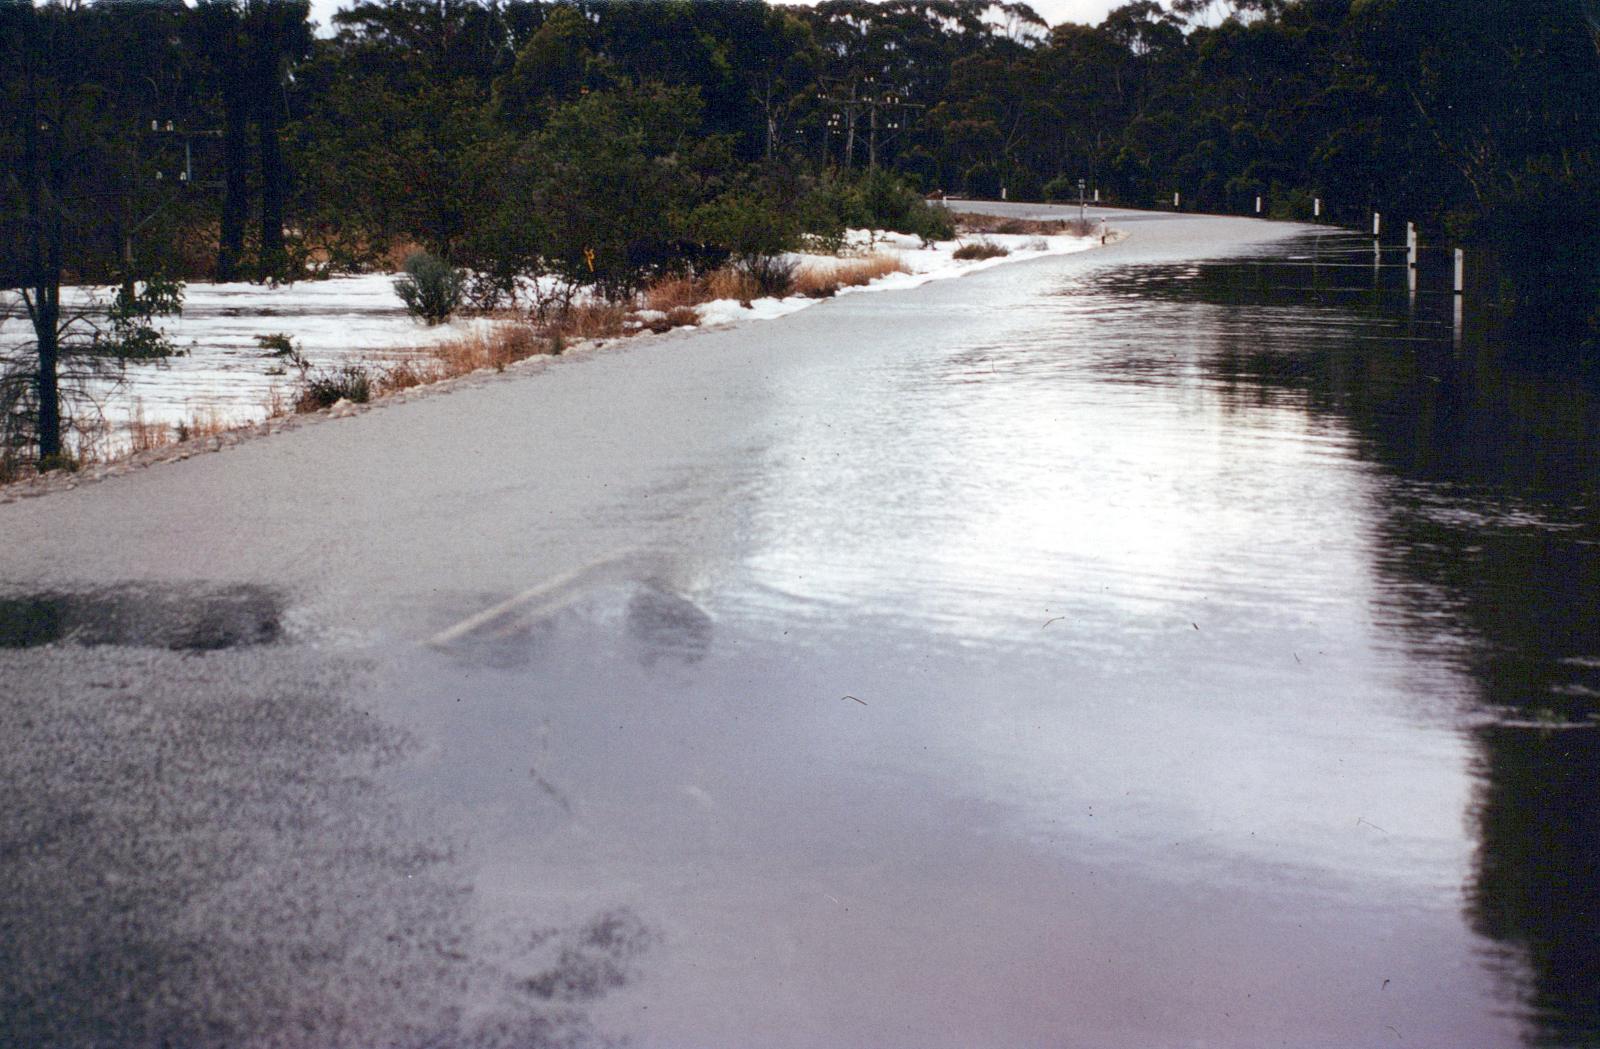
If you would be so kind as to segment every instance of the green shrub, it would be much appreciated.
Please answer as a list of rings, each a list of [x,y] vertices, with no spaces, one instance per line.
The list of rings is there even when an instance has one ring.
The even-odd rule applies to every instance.
[[[443,323],[459,308],[465,288],[465,273],[442,259],[425,252],[418,252],[408,257],[404,265],[405,273],[394,281],[394,288],[410,313],[431,325]]]
[[[752,193],[725,193],[709,203],[697,208],[690,218],[689,229],[707,245],[728,255],[737,269],[751,278],[760,296],[784,297],[792,288],[796,265],[785,253],[798,246],[800,235],[799,225],[793,213],[771,198]]]
[[[306,376],[296,402],[296,410],[303,413],[330,407],[341,400],[347,400],[354,403],[365,403],[370,400],[372,387],[371,376],[365,368],[359,365],[349,364],[336,369],[317,371]]]
[[[954,222],[945,208],[928,204],[922,196],[897,177],[883,169],[876,169],[863,176],[859,186],[867,226],[918,236],[925,242],[951,239],[954,235]]]
[[[158,316],[181,314],[185,287],[182,282],[160,277],[152,277],[130,295],[126,287],[119,290],[109,311],[110,329],[98,338],[100,347],[116,357],[126,360],[157,360],[182,353],[175,349],[164,331],[153,323]]]
[[[752,255],[736,261],[736,267],[754,282],[759,296],[785,297],[793,291],[798,262],[787,255]]]
[[[845,228],[883,229],[918,236],[926,242],[951,239],[955,236],[954,222],[945,207],[928,204],[919,193],[900,177],[884,169],[875,169],[864,174],[854,182],[839,176],[830,176],[821,180],[797,201],[795,211],[805,235],[803,239],[807,247],[824,252],[836,251],[844,246]]]
[[[1079,198],[1078,179],[1063,175],[1047,181],[1043,188],[1043,195],[1047,201],[1056,202],[1076,202]]]

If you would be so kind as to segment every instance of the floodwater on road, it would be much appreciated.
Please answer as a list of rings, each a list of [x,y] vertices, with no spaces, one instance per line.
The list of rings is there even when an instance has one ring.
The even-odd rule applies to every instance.
[[[1600,1036],[1596,700],[1600,695],[1597,401],[1575,381],[1509,372],[1453,344],[1447,300],[1407,301],[1400,269],[1375,269],[1365,240],[1310,233],[1235,260],[1144,265],[1048,279],[1033,269],[990,302],[883,304],[870,341],[816,357],[752,391],[771,427],[686,471],[688,491],[716,476],[716,498],[672,497],[655,546],[594,565],[590,582],[396,665],[388,702],[411,707],[435,749],[407,775],[418,804],[476,832],[471,854],[486,920],[553,907],[574,917],[620,905],[654,931],[626,988],[593,1005],[601,1029],[648,1046],[1275,1046],[1592,1044]],[[928,311],[947,322],[928,340]]]
[[[842,297],[779,321],[651,340],[303,429],[0,510],[0,1044],[419,1049],[957,1047],[1582,1046],[1600,1043],[1600,476],[1600,401],[1591,380],[1500,357],[1469,322],[1458,340],[1434,273],[1413,301],[1395,259],[1340,231],[1221,219],[1120,214],[1128,241],[896,293]]]

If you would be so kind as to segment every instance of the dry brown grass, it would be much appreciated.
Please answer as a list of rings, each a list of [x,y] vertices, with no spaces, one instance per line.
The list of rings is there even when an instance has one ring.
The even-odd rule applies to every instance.
[[[614,338],[622,335],[629,310],[625,304],[605,302],[593,302],[573,305],[559,319],[551,332],[565,338],[590,339]]]
[[[282,388],[274,384],[267,392],[262,403],[267,419],[275,419],[283,417],[289,414],[291,406]]]
[[[732,299],[745,304],[760,296],[760,290],[754,278],[739,268],[730,265],[722,267],[710,274],[707,280],[708,291],[712,299]]]
[[[130,451],[134,454],[173,443],[174,437],[171,425],[164,422],[151,422],[146,419],[142,402],[136,402],[128,424]]]
[[[374,379],[374,394],[381,396],[484,369],[501,370],[518,361],[555,352],[551,338],[527,322],[503,320],[495,324],[414,352],[409,356],[385,367]]]
[[[1034,235],[1053,235],[1071,232],[1078,220],[1032,220],[958,211],[952,215],[959,230],[965,233],[987,233],[1011,235],[1023,234]]]
[[[659,334],[684,326],[696,326],[701,322],[698,313],[693,306],[675,306],[662,316],[643,322],[642,327],[647,330]]]
[[[713,298],[707,280],[687,277],[674,277],[661,280],[646,289],[642,297],[645,308],[667,313],[682,307],[693,307]]]
[[[215,408],[207,408],[191,414],[190,418],[178,423],[175,429],[176,440],[181,441],[216,436],[235,428],[235,424]]]
[[[860,286],[892,273],[909,271],[901,259],[895,255],[877,253],[863,257],[803,265],[794,276],[794,293],[816,298],[831,296],[843,287]]]
[[[380,397],[407,389],[432,383],[447,377],[451,374],[444,360],[437,358],[406,359],[385,369],[376,379],[376,394]]]
[[[444,375],[457,375],[485,368],[501,369],[517,361],[548,352],[548,344],[535,327],[520,321],[503,321],[486,328],[480,328],[466,335],[443,342],[432,348],[431,356],[442,365]],[[418,371],[419,376],[427,375],[424,369]]]
[[[983,238],[979,238],[960,245],[953,253],[953,259],[965,261],[987,259],[1006,256],[1010,254],[1010,249]]]

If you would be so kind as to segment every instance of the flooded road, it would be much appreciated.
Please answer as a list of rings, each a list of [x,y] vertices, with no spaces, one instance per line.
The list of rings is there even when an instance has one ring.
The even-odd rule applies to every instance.
[[[199,880],[235,902],[149,922],[140,939],[285,943],[264,984],[292,988],[300,1037],[251,1027],[286,998],[203,998],[214,1026],[184,1027],[178,1044],[796,1046],[1580,1046],[1600,1040],[1600,808],[1594,772],[1600,753],[1600,400],[1580,379],[1503,365],[1451,330],[1448,299],[1406,297],[1403,270],[1374,266],[1367,241],[1333,232],[1233,220],[1124,216],[1129,241],[1081,256],[1022,264],[911,292],[844,298],[780,322],[661,341],[306,431],[53,500],[0,508],[0,526],[18,538],[0,576],[12,593],[166,575],[288,594],[271,644],[169,656],[220,696],[307,686],[287,737],[330,772],[293,774],[311,866],[290,877],[295,849]],[[108,701],[78,681],[118,672],[144,702],[166,710],[163,653],[54,643],[0,651],[10,694],[54,698],[11,737],[71,754],[67,714]],[[174,833],[264,856],[271,799],[185,819]],[[34,844],[5,854],[16,881],[5,931],[41,933],[14,912],[56,854]],[[138,1015],[141,1033],[199,1010],[177,977]],[[76,996],[40,951],[35,983],[12,977],[5,1002]],[[72,1031],[133,1028],[110,1006]],[[261,776],[248,750],[226,752],[235,776]],[[241,949],[218,964],[250,977],[257,962]],[[62,816],[50,842],[92,832]]]

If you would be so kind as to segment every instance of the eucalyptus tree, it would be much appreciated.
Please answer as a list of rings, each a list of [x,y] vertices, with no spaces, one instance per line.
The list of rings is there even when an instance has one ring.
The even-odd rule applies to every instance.
[[[292,67],[308,54],[312,40],[309,18],[309,0],[199,0],[195,13],[195,40],[209,63],[221,102],[224,172],[219,241],[215,273],[218,280],[235,280],[241,270],[251,203],[249,130],[252,123],[256,130],[255,153],[260,200],[256,272],[263,276],[276,278],[290,273],[285,238],[285,221],[290,189],[290,170],[283,153],[282,132],[289,117],[287,88]]]
[[[9,361],[0,382],[0,421],[7,460],[31,454],[44,468],[66,460],[68,434],[75,422],[73,407],[79,381],[99,363],[161,353],[165,347],[143,323],[156,305],[176,306],[174,288],[152,282],[135,294],[130,217],[158,203],[148,191],[154,172],[141,146],[143,121],[150,113],[148,85],[159,91],[160,81],[144,72],[177,58],[169,51],[177,5],[130,7],[10,2],[0,4],[0,288],[14,291],[33,334],[20,358]],[[123,291],[114,304],[63,300],[62,287],[69,278],[77,283],[122,283]]]

